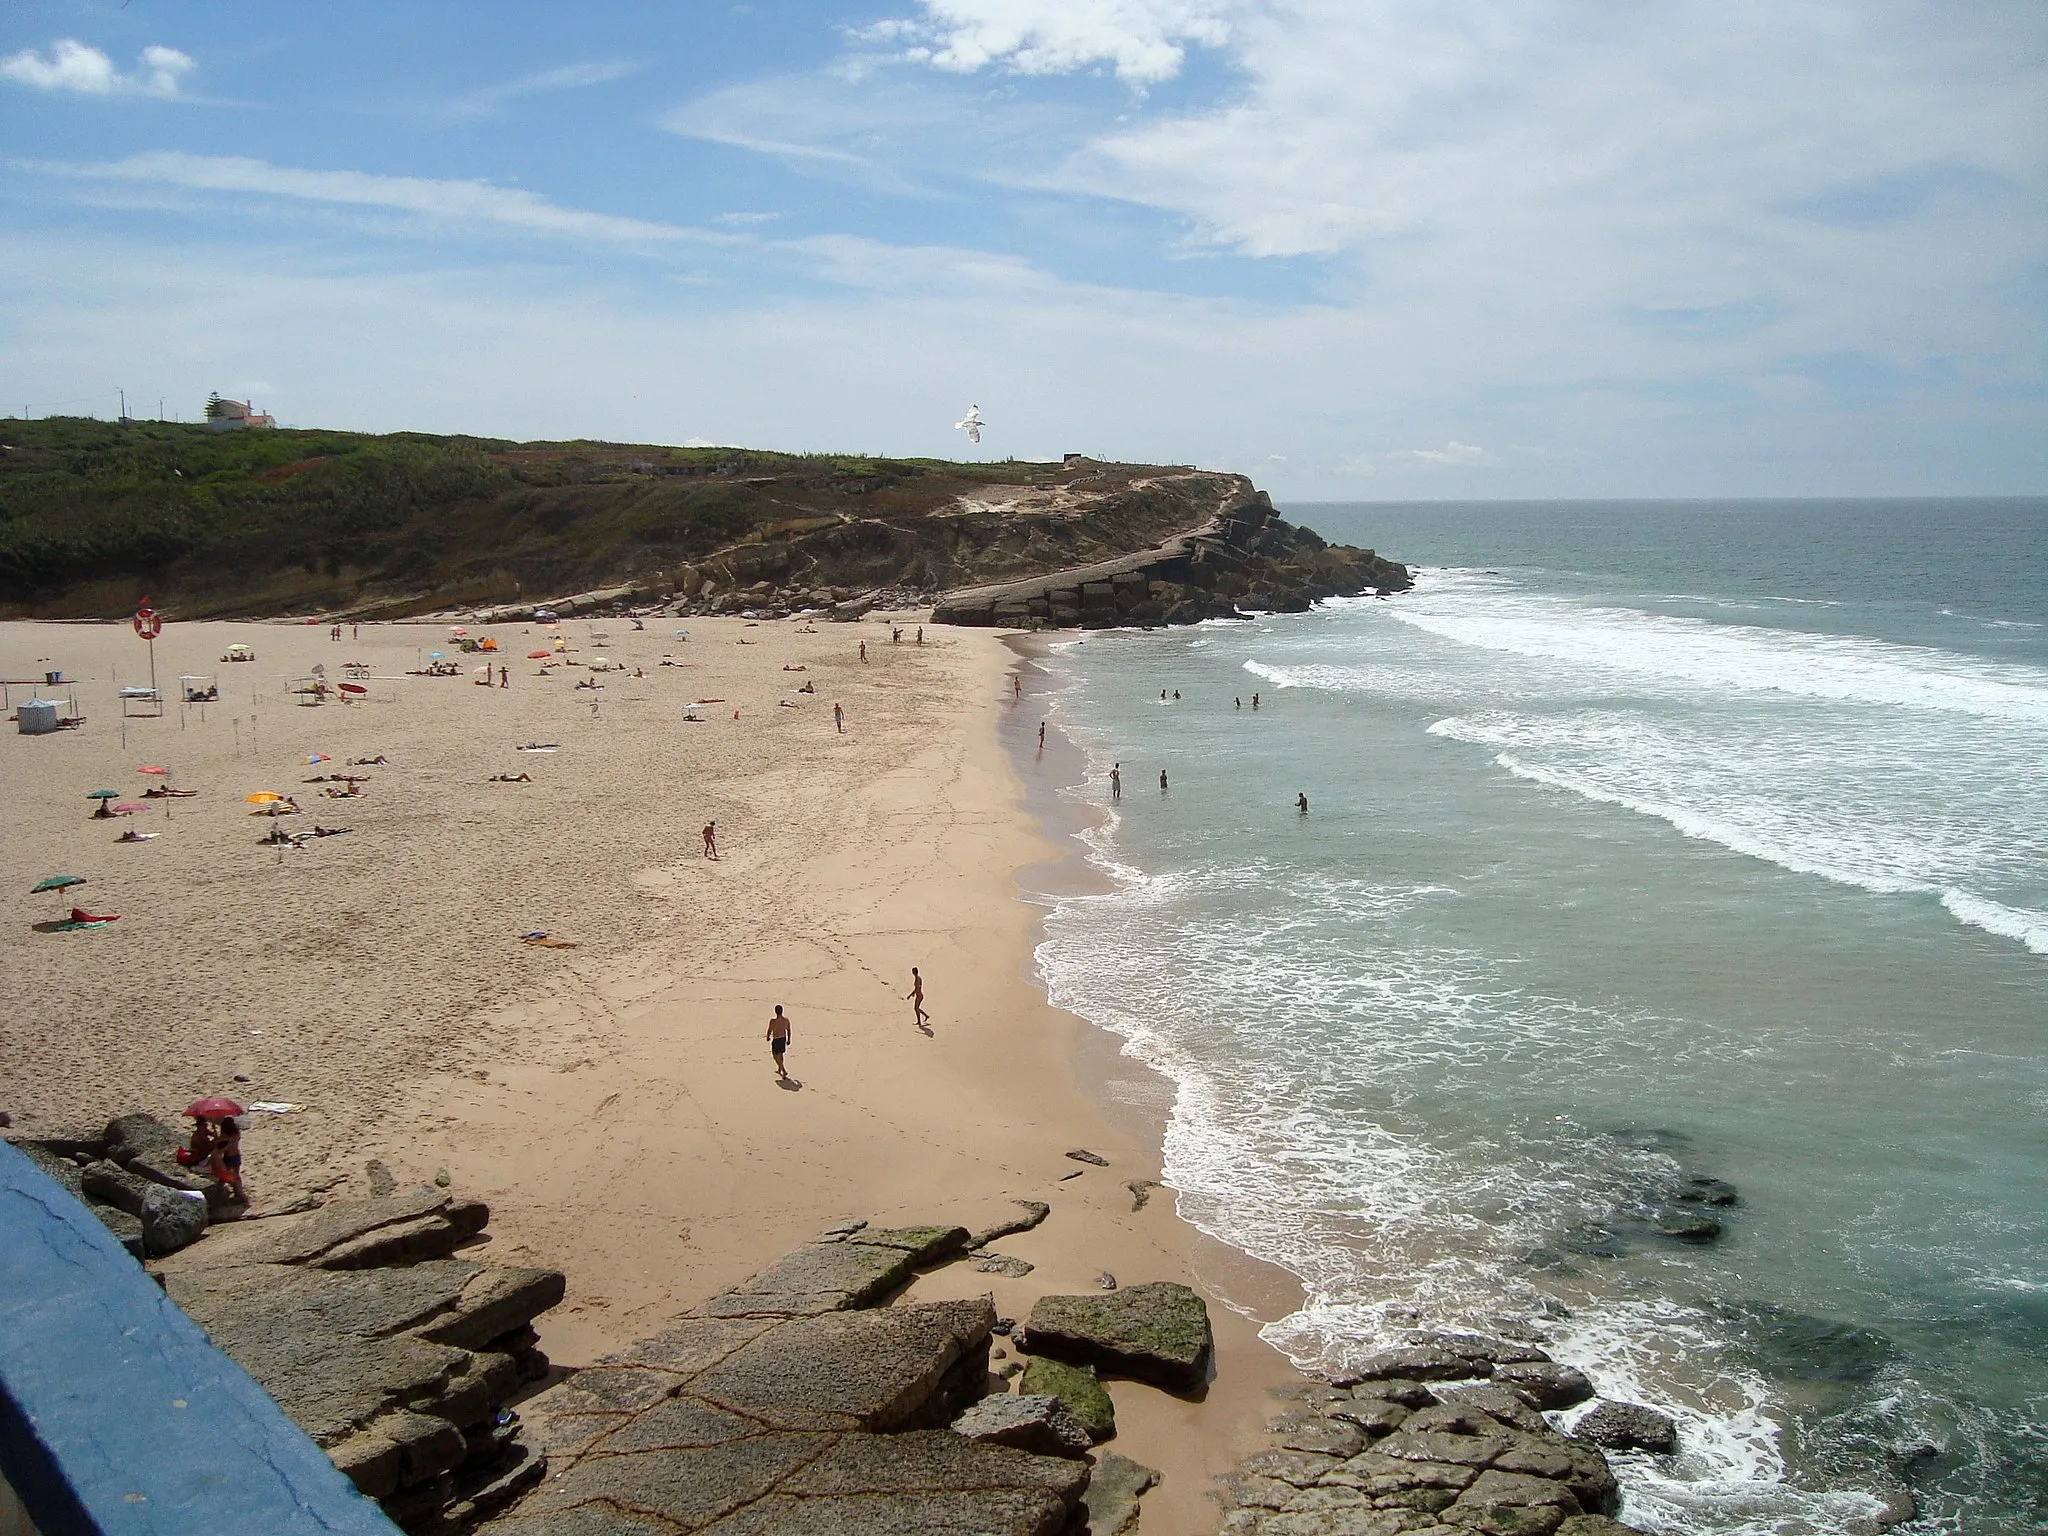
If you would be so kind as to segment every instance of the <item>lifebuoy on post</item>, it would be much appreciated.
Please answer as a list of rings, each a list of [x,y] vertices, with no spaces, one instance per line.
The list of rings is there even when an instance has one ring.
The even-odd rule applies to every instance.
[[[162,617],[144,602],[137,610],[132,621],[133,627],[138,637],[152,641],[160,635],[162,628]]]

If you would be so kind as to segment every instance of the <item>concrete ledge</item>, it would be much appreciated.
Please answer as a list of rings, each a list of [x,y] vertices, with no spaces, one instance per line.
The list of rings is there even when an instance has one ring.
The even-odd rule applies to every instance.
[[[285,1536],[392,1536],[397,1531],[241,1368],[221,1354],[132,1259],[103,1224],[13,1147],[0,1145],[0,1470],[44,1536],[183,1536],[202,1531],[265,1532]]]

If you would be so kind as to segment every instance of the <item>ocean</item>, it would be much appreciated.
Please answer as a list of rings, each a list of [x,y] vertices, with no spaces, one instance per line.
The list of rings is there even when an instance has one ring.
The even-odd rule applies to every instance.
[[[1108,888],[1052,901],[1038,957],[1052,999],[1109,1030],[1175,1086],[1164,1159],[1184,1217],[1302,1279],[1308,1300],[1265,1335],[1306,1368],[1333,1368],[1416,1327],[1535,1328],[1611,1396],[1664,1408],[1682,1425],[1678,1456],[1617,1456],[1633,1524],[1686,1535],[1854,1531],[1910,1489],[1915,1533],[2039,1531],[2048,1520],[2048,500],[1859,502],[1314,505],[1286,515],[1417,568],[1414,593],[1195,629],[1095,633],[1052,649],[1053,717],[1091,764],[1072,797],[1107,807],[1110,766],[1121,765],[1123,797],[1081,840]],[[1736,1187],[1725,1208],[1674,1201],[1694,1176]],[[1718,1241],[1670,1236],[1673,1215],[1718,1219]]]

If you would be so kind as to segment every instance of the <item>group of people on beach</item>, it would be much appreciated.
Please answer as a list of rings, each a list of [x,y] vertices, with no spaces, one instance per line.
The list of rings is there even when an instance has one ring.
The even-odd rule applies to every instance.
[[[787,1070],[785,1059],[793,1038],[793,1023],[781,1004],[776,1004],[767,1025],[765,1033],[779,1082],[794,1083]],[[927,1035],[931,1035],[930,1016],[924,1005],[924,989],[919,967],[912,966],[911,971],[911,989],[904,997],[913,1004],[913,1022],[918,1029]]]

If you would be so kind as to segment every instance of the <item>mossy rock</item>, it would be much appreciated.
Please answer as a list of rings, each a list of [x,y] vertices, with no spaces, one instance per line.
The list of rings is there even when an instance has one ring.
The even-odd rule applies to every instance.
[[[921,1267],[958,1255],[967,1245],[970,1236],[963,1226],[915,1226],[900,1228],[868,1228],[849,1235],[843,1240],[851,1245],[895,1248],[907,1253],[913,1266]]]
[[[1030,1353],[1093,1366],[1103,1373],[1131,1377],[1175,1390],[1195,1390],[1205,1381],[1213,1350],[1213,1337],[1205,1303],[1188,1287],[1170,1282],[1152,1282],[1098,1295],[1045,1296],[1036,1303],[1028,1320],[1024,1348]]]
[[[1021,1389],[1024,1394],[1048,1394],[1058,1397],[1095,1443],[1101,1443],[1116,1435],[1114,1404],[1091,1367],[1071,1364],[1045,1357],[1032,1357],[1026,1366]]]

